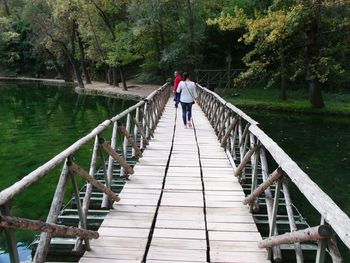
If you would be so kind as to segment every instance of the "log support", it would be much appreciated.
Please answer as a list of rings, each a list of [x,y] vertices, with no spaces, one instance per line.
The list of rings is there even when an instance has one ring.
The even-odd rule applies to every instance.
[[[237,168],[234,174],[235,177],[238,177],[242,171],[249,161],[251,157],[255,152],[258,148],[258,147],[256,144],[254,147],[250,149],[244,157],[242,161]]]
[[[143,140],[143,143],[146,145],[150,144],[149,143],[149,142],[146,135],[144,131],[135,118],[132,119],[137,129],[137,130],[140,134]]]
[[[293,244],[299,242],[303,242],[313,240],[320,240],[330,238],[332,234],[332,230],[329,226],[325,225],[321,225],[319,226],[313,227],[305,229],[287,233],[281,235],[275,236],[273,236],[259,242],[258,245],[259,248],[270,248],[277,245],[286,244]]]
[[[253,200],[257,198],[269,187],[282,176],[283,173],[281,168],[277,168],[267,180],[261,184],[248,196],[244,199],[243,204],[249,204],[253,202]]]
[[[82,205],[81,203],[78,185],[75,176],[72,174],[70,174],[71,182],[72,182],[73,190],[75,198],[77,208],[79,219],[79,225],[80,225],[82,229],[86,230],[87,229],[86,224],[86,218],[84,213],[82,209]],[[90,251],[91,249],[89,239],[85,238],[87,239],[84,239],[86,247],[86,250]],[[79,251],[80,249],[79,247],[75,247],[74,249],[75,251]]]
[[[96,231],[86,230],[75,227],[71,227],[60,225],[48,223],[37,220],[32,220],[23,218],[8,216],[0,215],[0,225],[5,228],[9,228],[22,229],[30,230],[38,232],[45,232],[49,233],[54,236],[56,235],[71,236],[75,237],[77,236],[85,239],[95,239],[99,238],[99,233]]]
[[[118,121],[118,126],[119,130],[123,133],[128,142],[133,148],[134,149],[136,154],[138,157],[142,157],[142,153],[141,151],[132,137],[126,129],[122,124],[122,123]]]
[[[103,138],[100,138],[100,143],[102,146],[108,153],[110,155],[117,161],[128,174],[134,174],[133,168],[112,148]]]
[[[107,188],[94,178],[90,176],[87,172],[78,166],[78,165],[71,161],[68,161],[67,163],[69,171],[72,173],[78,174],[80,176],[89,182],[98,189],[102,192],[108,195],[108,197],[117,202],[121,199],[113,192],[109,189]]]
[[[241,147],[243,144],[244,141],[245,143],[245,139],[248,133],[250,124],[248,123],[247,123],[243,132],[239,146]]]
[[[9,227],[4,224],[2,218],[7,218],[10,213],[10,208],[9,210],[8,204],[4,204],[6,205],[0,206],[0,227],[3,227],[5,232],[6,239],[10,257],[11,263],[20,263],[20,261],[16,243],[14,231]]]
[[[238,121],[238,118],[236,117],[227,130],[225,135],[222,140],[221,145],[221,147],[225,147],[228,139],[231,134],[232,131],[235,127]]]

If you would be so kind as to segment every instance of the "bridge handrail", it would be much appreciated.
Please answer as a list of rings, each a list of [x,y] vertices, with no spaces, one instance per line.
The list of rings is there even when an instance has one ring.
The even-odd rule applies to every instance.
[[[75,249],[78,251],[82,249],[82,240],[85,239],[85,249],[89,250],[89,238],[98,238],[98,233],[95,231],[89,231],[86,226],[87,212],[90,202],[92,186],[100,190],[104,195],[101,207],[106,208],[110,208],[113,201],[119,201],[119,197],[111,190],[114,162],[120,163],[120,175],[132,174],[133,170],[127,162],[128,151],[127,150],[128,145],[132,145],[132,156],[137,158],[142,156],[141,148],[145,148],[148,142],[149,137],[152,136],[170,94],[170,90],[167,87],[167,83],[153,92],[143,100],[130,107],[119,114],[101,123],[89,133],[81,138],[61,152],[11,186],[5,189],[0,192],[0,220],[5,231],[7,239],[9,254],[12,262],[20,262],[16,245],[15,237],[11,228],[19,228],[42,232],[40,238],[39,244],[34,257],[34,262],[44,262],[50,241],[53,233],[59,233],[63,235],[71,235],[79,237],[76,241]],[[10,217],[10,208],[8,204],[15,196],[42,178],[46,175],[63,161],[63,168],[57,184],[55,193],[52,201],[50,210],[45,223],[41,221],[15,217]],[[56,224],[59,213],[63,202],[67,180],[71,179],[75,197],[76,200],[80,200],[80,196],[78,186],[74,175],[80,176],[88,183],[85,190],[84,200],[76,203],[79,219],[79,226],[67,228]],[[73,162],[72,155],[94,138],[95,142],[93,148],[89,173],[85,171]],[[98,153],[103,161],[105,183],[103,184],[94,178],[96,167],[96,160]],[[110,145],[99,135],[110,126],[114,126]],[[117,130],[120,131],[123,139],[122,146],[122,156],[118,155],[116,146]],[[106,163],[103,154],[104,149],[108,154],[108,166]],[[124,127],[121,121],[122,117],[126,117],[126,127]],[[135,143],[140,139],[140,147]],[[2,229],[0,226],[0,233]]]
[[[269,152],[277,163],[312,205],[324,218],[326,222],[330,225],[347,247],[350,248],[350,219],[320,187],[314,182],[311,179],[284,151],[281,147],[268,136],[256,125],[251,125],[249,129]]]
[[[108,120],[106,120],[101,123],[89,133],[83,137],[78,140],[70,146],[33,171],[11,186],[7,188],[0,192],[0,206],[4,205],[9,201],[16,195],[21,192],[40,179],[53,169],[60,163],[79,149],[89,141],[99,134],[103,131],[113,123],[119,120],[137,108],[145,104],[147,100],[151,99],[163,88],[168,84],[164,84],[161,88],[153,92],[143,101],[141,101]]]
[[[258,127],[258,123],[240,110],[226,101],[217,94],[198,84],[197,85],[200,96],[200,105],[212,124],[218,136],[219,140],[223,141],[222,146],[226,148],[226,152],[234,164],[233,160],[235,157],[235,150],[226,145],[230,143],[229,140],[239,140],[241,162],[239,167],[236,167],[236,175],[240,174],[250,159],[252,166],[252,180],[254,180],[251,192],[253,193],[257,186],[257,178],[254,178],[254,174],[253,170],[258,168],[254,162],[258,161],[260,155],[264,154],[265,162],[267,166],[265,153],[260,153],[260,148],[264,151],[268,151],[277,164],[303,194],[313,207],[319,212],[322,217],[331,227],[348,248],[350,248],[350,219],[318,185],[314,183],[306,173],[263,131]],[[241,123],[242,119],[246,123],[244,132]],[[237,120],[239,120],[239,127],[237,128]],[[221,129],[218,123],[222,123]],[[273,214],[269,220],[273,220]]]
[[[235,112],[235,113],[243,118],[248,122],[252,124],[258,124],[258,122],[253,119],[241,110],[235,106],[225,100],[219,96],[219,95],[212,91],[204,87],[197,83],[196,84],[197,86],[213,96],[223,105]]]

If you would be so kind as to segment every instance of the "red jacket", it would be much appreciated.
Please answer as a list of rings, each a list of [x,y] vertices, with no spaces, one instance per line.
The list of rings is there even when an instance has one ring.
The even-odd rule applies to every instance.
[[[174,93],[176,93],[177,89],[177,88],[179,84],[182,79],[183,78],[179,75],[177,75],[174,81]]]

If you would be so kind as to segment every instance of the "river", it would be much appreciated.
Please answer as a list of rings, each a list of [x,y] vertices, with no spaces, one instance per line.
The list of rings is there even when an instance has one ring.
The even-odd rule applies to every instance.
[[[77,95],[71,87],[48,86],[36,83],[8,83],[0,82],[0,191],[8,187],[39,166],[66,148],[78,139],[86,134],[103,121],[113,116],[132,105],[136,102],[132,101],[82,95]],[[61,167],[61,165],[41,180],[14,198],[10,205],[12,215],[35,219],[45,220],[47,215]],[[18,244],[21,260],[30,259],[30,251],[27,247],[33,239],[34,233],[26,231],[16,231],[16,238]],[[87,161],[91,153],[90,145],[81,149],[76,157],[85,169],[88,165]],[[0,234],[0,263],[9,262],[7,254],[4,235]],[[66,201],[71,196],[66,195]]]

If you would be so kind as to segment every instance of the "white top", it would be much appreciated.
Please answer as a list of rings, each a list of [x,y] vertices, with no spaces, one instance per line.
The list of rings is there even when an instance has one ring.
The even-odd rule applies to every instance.
[[[180,102],[187,103],[191,103],[193,102],[196,97],[197,99],[196,85],[193,81],[187,80],[185,81],[180,81],[180,82],[177,89],[177,93],[179,93],[181,92]]]

